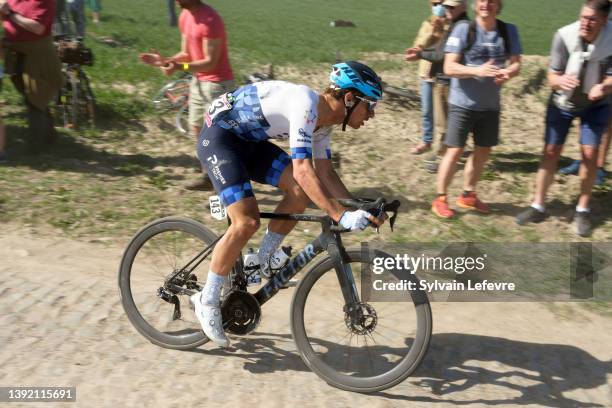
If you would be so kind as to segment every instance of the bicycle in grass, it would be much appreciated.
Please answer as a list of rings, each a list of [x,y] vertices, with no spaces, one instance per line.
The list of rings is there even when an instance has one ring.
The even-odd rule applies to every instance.
[[[93,66],[93,55],[90,49],[86,48],[80,39],[64,35],[54,37],[57,51],[62,62],[62,70],[63,84],[57,97],[55,106],[56,114],[61,117],[61,122],[65,128],[77,129],[86,125],[93,128],[95,124],[95,99],[89,79],[82,66]]]
[[[174,126],[177,131],[182,134],[188,134],[189,130],[188,122],[189,112],[189,102],[190,86],[193,76],[188,73],[183,73],[180,77],[166,84],[153,96],[152,101],[153,108],[161,114],[165,114],[170,112],[174,113]],[[274,78],[273,68],[270,63],[266,68],[266,72],[262,73],[254,72],[244,77],[245,83],[253,83]]]
[[[262,306],[306,266],[310,266],[295,290],[290,309],[291,331],[298,350],[305,364],[330,385],[346,390],[360,392],[375,392],[394,386],[409,376],[419,365],[427,351],[432,329],[431,309],[424,291],[411,291],[403,302],[366,302],[360,298],[361,272],[372,265],[375,257],[389,257],[385,252],[345,249],[341,237],[346,232],[327,216],[299,214],[282,214],[261,212],[260,217],[266,219],[279,219],[318,223],[322,226],[320,235],[305,247],[254,294],[247,290],[247,275],[240,255],[231,272],[228,285],[222,290],[221,305],[224,330],[229,334],[244,336],[254,331],[260,322]],[[191,308],[188,297],[203,288],[212,250],[221,237],[197,221],[179,217],[166,217],[154,221],[144,227],[135,235],[124,252],[119,271],[119,286],[122,305],[132,325],[153,344],[172,349],[187,350],[201,346],[209,340],[204,334]],[[385,212],[394,213],[388,221],[393,228],[400,201],[387,202],[380,198],[376,200],[339,200],[346,208],[363,209],[377,216]],[[211,197],[211,214],[217,215],[225,212],[217,197]],[[321,252],[326,254],[314,260]],[[417,279],[413,274],[408,279]]]

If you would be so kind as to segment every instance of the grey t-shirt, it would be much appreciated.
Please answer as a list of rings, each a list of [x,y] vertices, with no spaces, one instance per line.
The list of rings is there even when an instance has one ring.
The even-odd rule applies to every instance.
[[[568,99],[563,107],[559,102],[563,91],[553,91],[552,100],[556,106],[565,110],[574,111],[581,110],[589,107],[610,102],[608,97],[597,101],[589,101],[588,94],[584,92],[580,84]],[[570,53],[558,31],[553,39],[551,48],[549,70],[561,74],[565,72],[570,55]],[[598,83],[606,76],[612,76],[612,55],[600,60],[600,72]],[[586,72],[585,63],[578,78],[583,84]],[[583,49],[586,49],[586,44],[583,44]]]
[[[520,55],[522,51],[517,28],[513,24],[506,23],[510,46],[508,51],[504,46],[504,40],[497,30],[486,32],[477,23],[474,44],[466,51],[468,44],[469,23],[465,22],[456,25],[448,39],[445,48],[445,53],[463,54],[462,64],[469,66],[478,66],[482,65],[491,59],[495,59],[495,65],[501,68],[506,66],[506,63],[510,56]],[[468,78],[462,79],[452,78],[449,99],[450,104],[476,111],[500,111],[500,86],[496,85],[493,78]]]

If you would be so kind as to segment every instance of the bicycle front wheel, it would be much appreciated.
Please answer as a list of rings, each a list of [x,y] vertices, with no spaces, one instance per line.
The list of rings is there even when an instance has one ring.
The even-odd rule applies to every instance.
[[[216,240],[216,235],[200,223],[190,219],[178,217],[167,217],[155,221],[142,228],[134,237],[124,252],[119,271],[119,288],[122,305],[132,325],[145,337],[153,343],[166,348],[185,350],[197,347],[208,341],[190,305],[188,293],[183,293],[183,289],[191,291],[200,290],[206,279],[209,267],[210,256],[197,266],[188,278],[168,284],[169,277],[189,263],[194,257]]]
[[[299,284],[293,299],[291,313],[291,326],[294,339],[303,360],[308,367],[332,386],[353,392],[374,392],[386,389],[399,383],[409,376],[419,365],[426,353],[431,336],[432,326],[431,310],[425,294],[421,292],[412,293],[402,302],[362,302],[356,306],[360,311],[361,319],[352,318],[347,310],[332,258],[326,257],[313,267]],[[372,263],[374,256],[390,256],[381,252],[368,256],[358,250],[352,250],[347,253],[357,288],[360,292],[361,267]]]

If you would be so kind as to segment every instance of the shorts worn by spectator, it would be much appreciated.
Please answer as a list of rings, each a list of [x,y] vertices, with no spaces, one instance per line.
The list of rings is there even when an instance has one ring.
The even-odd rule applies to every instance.
[[[204,123],[205,110],[212,101],[222,94],[234,90],[235,86],[233,75],[228,55],[227,38],[223,21],[217,12],[211,7],[198,0],[177,0],[178,5],[183,9],[180,15],[178,24],[182,37],[182,46],[181,51],[169,58],[164,57],[157,53],[141,54],[141,61],[160,68],[167,76],[177,71],[181,71],[194,73],[194,78],[190,88],[189,111],[189,120],[193,136],[197,142]],[[198,180],[186,187],[193,190],[212,189],[210,182],[205,175],[203,179]]]
[[[30,146],[32,150],[39,151],[41,143],[51,143],[55,141],[56,135],[48,105],[60,89],[62,81],[60,62],[54,48],[51,36],[51,30],[55,9],[54,0],[0,0],[0,14],[3,18],[5,53],[5,65],[6,73],[11,79],[16,88],[23,96],[28,112],[28,120],[30,140]]]
[[[607,0],[585,0],[581,9],[579,20],[558,30],[553,38],[548,76],[548,81],[552,89],[547,108],[544,153],[536,178],[535,196],[531,206],[516,217],[516,221],[519,225],[541,221],[544,217],[533,217],[534,210],[544,213],[547,192],[553,181],[562,149],[571,125],[574,119],[580,118],[580,141],[582,158],[579,168],[581,184],[574,222],[574,231],[581,236],[587,236],[591,234],[590,211],[590,203],[592,186],[597,176],[598,153],[603,133],[609,128],[611,111],[610,104],[610,94],[612,94],[612,25],[607,22],[611,3]]]
[[[445,141],[447,149],[440,165],[437,181],[438,198],[432,203],[432,211],[440,217],[449,218],[454,212],[448,207],[447,190],[457,166],[457,162],[463,153],[468,134],[473,132],[475,148],[465,167],[464,174],[464,193],[456,200],[459,206],[485,213],[489,212],[488,206],[480,201],[475,194],[476,187],[489,156],[492,147],[498,144],[501,87],[505,82],[520,72],[520,56],[522,52],[517,29],[514,25],[500,22],[497,18],[502,6],[501,0],[475,0],[474,7],[476,15],[475,23],[462,22],[455,25],[446,43],[445,50],[444,72],[451,78],[449,101],[448,129]],[[463,2],[455,0],[446,0],[443,5],[453,7]],[[504,41],[501,26],[506,31],[509,41]]]

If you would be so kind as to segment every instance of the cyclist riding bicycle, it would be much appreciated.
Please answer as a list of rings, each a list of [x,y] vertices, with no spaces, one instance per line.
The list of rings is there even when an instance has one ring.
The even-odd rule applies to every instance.
[[[336,199],[352,197],[333,168],[331,160],[330,135],[334,124],[357,129],[375,115],[374,110],[382,95],[382,81],[372,69],[358,62],[348,61],[333,66],[330,78],[332,83],[321,95],[306,86],[280,81],[267,81],[249,84],[222,96],[212,103],[206,116],[206,125],[200,134],[197,150],[199,159],[206,168],[231,220],[228,230],[214,248],[206,283],[202,291],[192,295],[195,312],[205,334],[220,347],[229,347],[229,340],[223,331],[220,307],[220,293],[230,271],[247,242],[260,226],[258,205],[249,180],[279,187],[285,195],[275,210],[279,213],[302,213],[310,200],[347,230],[362,230],[370,223],[378,227],[385,218],[376,218],[364,210],[347,211]],[[297,221],[287,220],[271,220],[259,250],[260,265],[264,268],[269,267],[270,259]],[[269,140],[269,139],[289,139],[291,156]]]

